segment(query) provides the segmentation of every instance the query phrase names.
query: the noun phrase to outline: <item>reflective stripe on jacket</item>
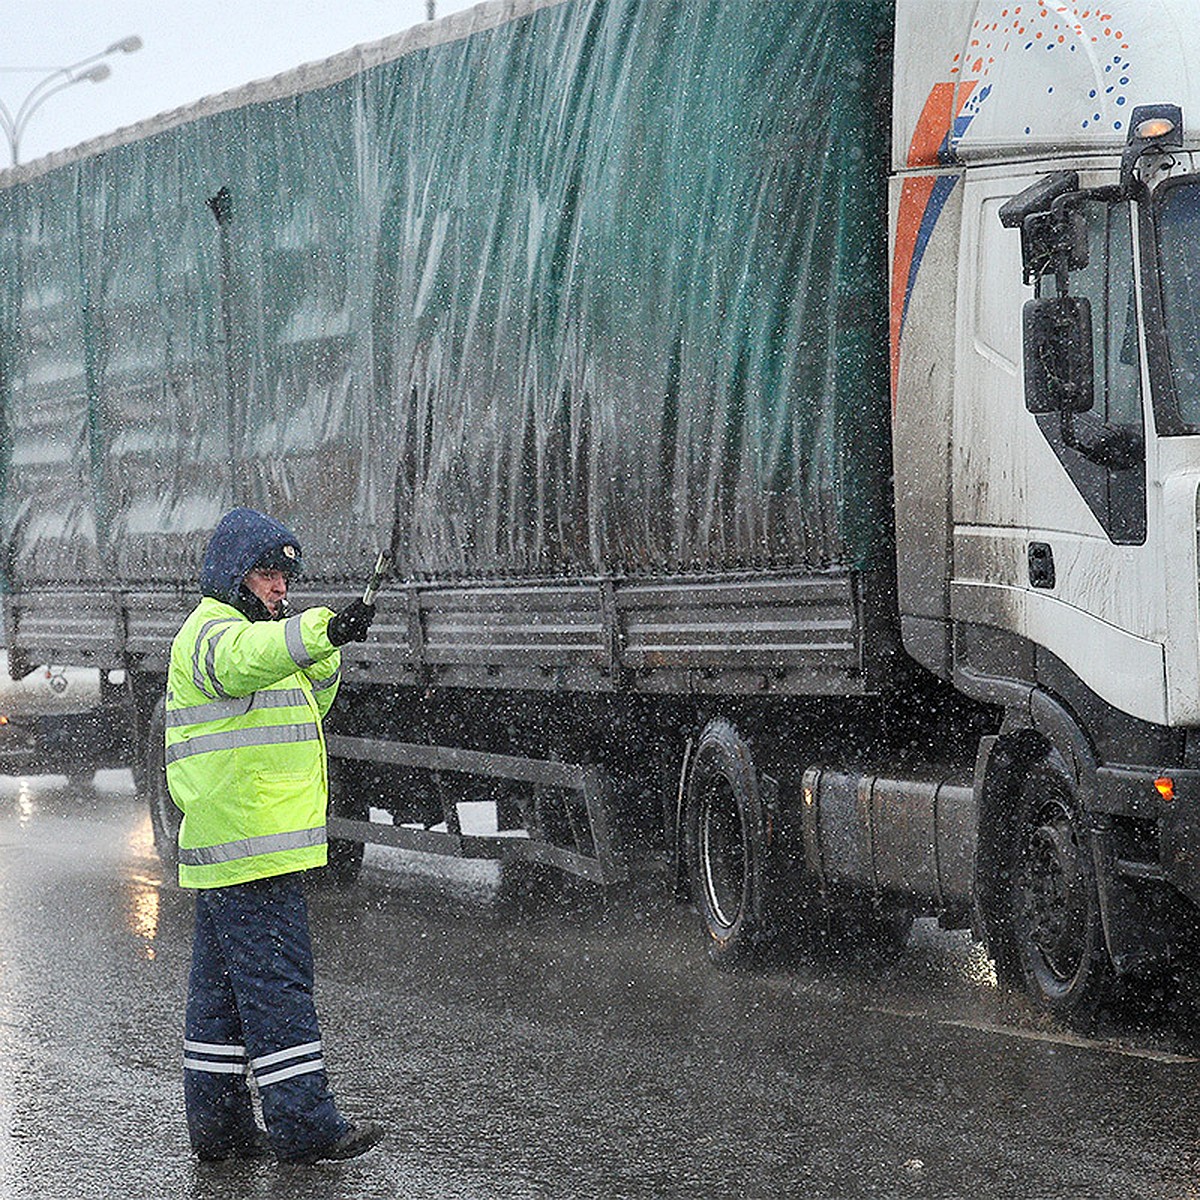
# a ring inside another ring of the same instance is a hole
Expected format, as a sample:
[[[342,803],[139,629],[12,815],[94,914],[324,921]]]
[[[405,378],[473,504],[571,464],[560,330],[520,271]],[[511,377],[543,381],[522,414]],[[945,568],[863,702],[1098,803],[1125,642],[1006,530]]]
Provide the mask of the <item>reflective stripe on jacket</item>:
[[[219,887],[323,865],[327,859],[325,827],[328,789],[322,719],[335,698],[340,674],[340,652],[329,642],[326,630],[333,611],[316,607],[282,621],[250,621],[233,606],[204,597],[189,616],[173,641],[166,700],[166,765],[169,793],[184,815],[179,834],[179,884],[189,888]]]

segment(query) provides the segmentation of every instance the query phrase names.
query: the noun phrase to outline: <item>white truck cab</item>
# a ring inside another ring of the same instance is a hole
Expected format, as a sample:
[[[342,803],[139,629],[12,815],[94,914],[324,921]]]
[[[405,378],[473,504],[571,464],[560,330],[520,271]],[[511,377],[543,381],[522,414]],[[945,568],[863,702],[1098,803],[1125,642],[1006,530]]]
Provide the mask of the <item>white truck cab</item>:
[[[1200,288],[1195,265],[1200,219],[1200,5],[1182,0],[1028,3],[999,0],[897,0],[890,229],[890,319],[899,613],[904,646],[917,661],[967,695],[1004,706],[1002,732],[982,743],[974,789],[979,808],[975,893],[984,933],[1000,967],[1071,1019],[1103,992],[1108,972],[1133,973],[1179,953],[1187,922],[1167,918],[1179,895],[1200,901],[1196,808],[1200,798],[1200,614],[1197,542],[1200,477]]]
[[[1094,694],[1132,718],[1172,727],[1200,724],[1196,511],[1200,464],[1200,392],[1196,388],[1200,292],[1190,282],[1200,198],[1189,112],[1200,122],[1200,97],[1192,94],[1199,57],[1188,36],[1200,11],[1189,3],[1015,4],[961,0],[900,0],[897,11],[893,145],[891,310],[901,613],[909,653],[943,677],[970,665],[983,631],[1001,631],[1052,654]]]

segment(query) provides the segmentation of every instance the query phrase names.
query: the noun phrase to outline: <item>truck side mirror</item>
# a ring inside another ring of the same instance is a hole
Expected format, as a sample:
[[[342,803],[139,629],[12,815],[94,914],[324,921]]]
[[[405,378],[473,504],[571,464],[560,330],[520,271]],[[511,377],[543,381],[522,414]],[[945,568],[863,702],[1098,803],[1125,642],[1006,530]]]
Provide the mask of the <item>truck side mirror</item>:
[[[1023,308],[1024,374],[1026,408],[1033,414],[1088,412],[1094,405],[1092,325],[1090,305],[1087,297],[1069,295],[1032,299]]]

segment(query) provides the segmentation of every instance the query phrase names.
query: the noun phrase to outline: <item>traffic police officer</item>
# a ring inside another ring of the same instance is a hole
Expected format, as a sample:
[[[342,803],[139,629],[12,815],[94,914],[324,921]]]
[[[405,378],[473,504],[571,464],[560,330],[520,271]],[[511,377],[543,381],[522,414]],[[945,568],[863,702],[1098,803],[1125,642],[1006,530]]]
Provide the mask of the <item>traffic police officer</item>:
[[[301,569],[301,546],[285,525],[257,511],[238,507],[221,519],[208,544],[200,576],[201,599],[173,641],[166,696],[166,760],[169,791],[183,814],[179,835],[179,883],[196,891],[195,933],[185,1026],[184,1091],[191,1147],[202,1160],[263,1156],[273,1151],[283,1161],[305,1163],[356,1156],[378,1141],[382,1131],[372,1122],[350,1123],[339,1114],[327,1081],[313,993],[313,966],[306,907],[299,872],[326,864],[327,762],[321,722],[338,691],[341,644],[366,637],[375,609],[358,599],[339,614],[321,606],[286,615],[287,582]],[[253,1073],[267,1130],[257,1126],[246,1077]]]

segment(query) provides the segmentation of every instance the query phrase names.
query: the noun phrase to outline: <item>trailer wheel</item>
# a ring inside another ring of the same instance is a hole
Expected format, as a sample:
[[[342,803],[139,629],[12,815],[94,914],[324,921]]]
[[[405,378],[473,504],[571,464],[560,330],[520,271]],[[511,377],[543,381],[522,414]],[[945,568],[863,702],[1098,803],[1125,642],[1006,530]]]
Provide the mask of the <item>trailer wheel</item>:
[[[1022,777],[1018,798],[1014,869],[1012,873],[1012,925],[1015,948],[1029,992],[1038,1003],[1069,1025],[1087,1031],[1093,1024],[1098,1008],[1113,993],[1116,981],[1103,934],[1091,847],[1075,788],[1066,766],[1054,755],[1031,764]]]
[[[691,892],[709,939],[709,956],[720,965],[732,965],[756,958],[772,939],[765,913],[766,843],[756,773],[749,748],[729,720],[713,719],[703,728],[693,756],[687,784],[684,835],[684,850]]]
[[[360,821],[369,820],[368,796],[364,769],[366,765],[357,761],[332,757],[328,760],[329,780],[329,815]],[[358,841],[331,837],[328,841],[328,862],[321,874],[322,878],[340,888],[349,887],[359,879],[365,851],[365,843]]]
[[[178,836],[182,815],[172,799],[168,790],[165,766],[165,698],[160,698],[150,713],[144,750],[145,781],[155,848],[163,867],[172,878],[178,865]]]

